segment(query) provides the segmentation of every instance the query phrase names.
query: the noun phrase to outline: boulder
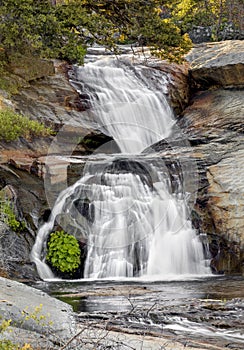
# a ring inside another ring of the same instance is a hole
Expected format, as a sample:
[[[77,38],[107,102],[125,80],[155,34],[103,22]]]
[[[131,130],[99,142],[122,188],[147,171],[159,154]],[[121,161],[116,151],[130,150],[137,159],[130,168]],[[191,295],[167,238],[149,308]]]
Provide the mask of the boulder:
[[[53,298],[41,291],[20,283],[0,277],[0,293],[1,297],[0,304],[0,311],[2,320],[11,320],[10,326],[5,332],[1,332],[1,340],[9,340],[13,343],[22,347],[25,343],[30,345],[26,349],[31,347],[37,349],[59,349],[76,333],[76,323],[72,311],[72,307],[63,302]]]
[[[199,88],[207,88],[214,85],[228,87],[244,87],[244,41],[240,40],[230,40],[219,42],[205,43],[197,45],[192,49],[186,57],[191,66],[190,69],[190,73],[193,80],[198,84]]]

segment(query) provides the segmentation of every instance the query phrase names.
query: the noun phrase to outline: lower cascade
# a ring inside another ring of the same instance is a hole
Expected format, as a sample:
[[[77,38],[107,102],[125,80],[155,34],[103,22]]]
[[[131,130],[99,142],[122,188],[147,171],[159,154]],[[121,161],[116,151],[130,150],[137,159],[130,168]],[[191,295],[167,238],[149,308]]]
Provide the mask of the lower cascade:
[[[182,184],[184,173],[175,165],[174,161],[167,160],[168,167],[164,161],[157,158],[156,153],[149,149],[151,145],[171,135],[175,123],[173,114],[163,94],[156,91],[145,78],[141,65],[133,66],[127,62],[108,58],[87,64],[83,67],[77,67],[72,77],[72,82],[79,92],[85,93],[89,98],[90,107],[96,121],[102,130],[114,139],[121,152],[108,155],[97,152],[95,157],[90,156],[83,171],[83,175],[77,182],[60,193],[53,208],[48,222],[40,227],[31,255],[41,278],[46,279],[55,277],[45,260],[46,244],[49,235],[57,225],[67,232],[75,236],[86,248],[86,254],[80,277],[95,278],[188,275],[202,275],[211,273],[201,238],[193,228],[190,218],[189,195]],[[150,150],[146,153],[142,153],[146,148]]]

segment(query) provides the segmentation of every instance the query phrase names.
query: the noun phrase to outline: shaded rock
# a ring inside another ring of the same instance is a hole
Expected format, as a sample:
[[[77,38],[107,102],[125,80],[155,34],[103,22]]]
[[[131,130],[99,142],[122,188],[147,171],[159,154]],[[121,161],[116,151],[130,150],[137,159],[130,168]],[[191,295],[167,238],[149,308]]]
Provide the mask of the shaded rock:
[[[38,223],[38,216],[40,216],[40,211],[47,205],[45,193],[45,190],[43,186],[43,181],[37,177],[30,174],[22,170],[16,169],[6,166],[0,166],[0,179],[4,179],[5,185],[9,185],[13,188],[16,195],[16,199],[18,203],[18,207],[22,213],[28,224],[33,228],[37,227]]]
[[[208,87],[214,85],[229,87],[244,87],[244,42],[241,40],[232,40],[228,41],[211,43],[206,43],[198,45],[189,52],[186,57],[187,61],[191,64],[190,72],[193,79],[202,87]]]
[[[211,268],[214,273],[221,274],[225,273],[226,274],[231,274],[240,273],[244,270],[242,265],[244,260],[242,252],[240,250],[240,246],[239,242],[231,240],[225,239],[221,232],[216,234],[208,234],[209,247],[212,258],[211,261]]]
[[[220,89],[216,90],[212,90],[202,91],[196,94],[192,100],[191,105],[184,110],[183,118],[179,120],[179,126],[187,132],[190,141],[192,145],[202,144],[212,142],[218,142],[221,146],[223,151],[225,144],[231,141],[239,141],[235,138],[241,136],[244,131],[243,117],[244,115],[244,90],[229,90]]]
[[[189,34],[190,37],[193,43],[204,43],[212,41],[212,38],[217,36],[217,37],[219,41],[228,40],[243,40],[244,38],[244,33],[243,28],[238,30],[232,22],[228,22],[224,24],[222,24],[221,28],[218,28],[216,33],[216,27],[214,26],[195,26],[195,25],[190,29]],[[239,16],[242,17],[242,15]]]
[[[17,233],[10,229],[7,225],[0,221],[0,253],[1,257],[0,262],[0,272],[1,276],[3,276],[20,280],[34,280],[38,279],[38,275],[35,272],[35,266],[31,262],[29,256],[30,251],[33,244],[34,244],[34,240],[28,242],[28,233],[26,232]]]
[[[0,199],[2,212],[0,215],[0,246],[1,256],[0,267],[1,275],[17,279],[27,279],[34,280],[38,278],[34,264],[31,263],[30,258],[30,252],[35,240],[35,235],[33,231],[34,225],[31,215],[33,208],[34,201],[30,193],[26,192],[21,201],[18,199],[18,189],[10,185],[6,185],[0,192]],[[21,209],[25,207],[25,216]]]
[[[16,156],[12,157],[8,160],[9,164],[16,168],[29,172],[29,173],[38,174],[38,165],[37,161],[33,160],[34,159],[28,156],[24,157],[23,156],[17,157]]]
[[[13,170],[6,166],[0,166],[0,179],[4,180],[4,187],[1,191],[2,195],[2,200],[8,200],[14,211],[16,218],[20,223],[24,222],[25,224],[21,232],[15,231],[6,225],[6,221],[3,215],[0,219],[0,238],[1,260],[1,275],[17,279],[34,279],[38,278],[35,266],[31,263],[29,255],[35,240],[35,232],[39,224],[39,219],[41,216],[43,208],[48,208],[42,181],[35,176],[33,176],[22,170]]]

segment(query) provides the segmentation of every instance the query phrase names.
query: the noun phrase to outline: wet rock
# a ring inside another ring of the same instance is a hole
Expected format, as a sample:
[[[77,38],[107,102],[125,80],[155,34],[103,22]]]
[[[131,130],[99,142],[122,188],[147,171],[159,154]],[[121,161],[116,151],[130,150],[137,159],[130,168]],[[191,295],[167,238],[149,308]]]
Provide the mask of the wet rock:
[[[151,337],[157,350],[162,346],[161,340],[167,338],[169,342],[164,344],[166,349],[171,348],[171,342],[177,339],[179,343],[172,344],[172,349],[189,347],[212,349],[227,349],[229,344],[233,344],[233,348],[240,350],[243,346],[243,316],[243,303],[241,296],[243,289],[243,279],[239,277],[233,278],[219,277],[213,278],[188,282],[176,282],[149,283],[137,285],[132,283],[125,285],[124,283],[116,285],[114,281],[112,283],[106,282],[101,286],[97,284],[83,284],[78,287],[71,284],[65,288],[64,294],[60,295],[60,289],[56,287],[56,295],[71,304],[78,315],[78,320],[83,324],[89,324],[91,328],[95,323],[97,328],[91,333],[95,338],[95,333],[106,325],[106,329],[110,331],[116,331],[118,336],[129,334],[132,340],[135,334],[146,337]],[[78,341],[83,342],[87,339],[83,332]],[[105,342],[112,339],[104,337]]]
[[[170,102],[171,107],[173,108],[176,114],[180,114],[187,105],[189,101],[190,95],[189,77],[188,72],[189,67],[187,63],[180,65],[172,63],[172,64],[155,59],[147,60],[145,67],[143,64],[141,70],[142,75],[146,78],[145,82],[148,86],[149,83],[156,91],[160,91],[161,93],[166,95]]]
[[[106,174],[107,173],[118,174],[123,174],[130,173],[139,176],[142,182],[142,183],[146,184],[151,189],[153,185],[152,172],[150,168],[146,163],[147,162],[144,163],[129,159],[119,159],[114,161],[110,164],[105,166],[103,170],[103,175],[102,173],[101,180],[102,184],[103,184],[107,185]]]
[[[164,73],[167,81],[168,97],[169,95],[170,104],[174,110],[176,114],[180,114],[184,108],[188,105],[190,97],[189,72],[189,66],[186,64],[181,65],[173,64],[160,63],[156,65],[152,64],[152,67]]]

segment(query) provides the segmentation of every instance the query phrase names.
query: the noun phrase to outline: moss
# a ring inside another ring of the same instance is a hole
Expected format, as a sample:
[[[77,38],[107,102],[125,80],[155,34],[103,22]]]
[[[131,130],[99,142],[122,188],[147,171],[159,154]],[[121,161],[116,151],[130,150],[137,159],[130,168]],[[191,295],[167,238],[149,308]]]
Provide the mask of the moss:
[[[11,54],[13,55],[9,58],[10,64],[9,62],[8,70],[17,77],[23,78],[23,81],[27,82],[54,74],[54,66],[52,61],[48,60],[42,59],[36,55],[31,54],[27,55],[22,55],[15,53],[15,55]]]

